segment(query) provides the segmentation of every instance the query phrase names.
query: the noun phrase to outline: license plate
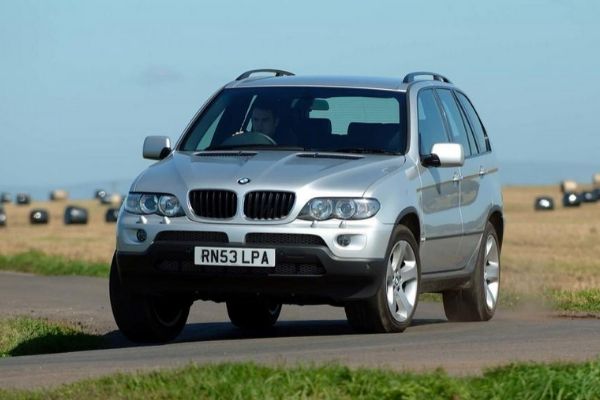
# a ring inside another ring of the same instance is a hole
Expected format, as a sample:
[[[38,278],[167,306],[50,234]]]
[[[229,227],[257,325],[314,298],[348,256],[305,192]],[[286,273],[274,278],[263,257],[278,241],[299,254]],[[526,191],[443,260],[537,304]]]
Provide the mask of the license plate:
[[[194,258],[195,265],[235,266],[244,267],[275,267],[275,249],[230,248],[208,247],[195,247]]]

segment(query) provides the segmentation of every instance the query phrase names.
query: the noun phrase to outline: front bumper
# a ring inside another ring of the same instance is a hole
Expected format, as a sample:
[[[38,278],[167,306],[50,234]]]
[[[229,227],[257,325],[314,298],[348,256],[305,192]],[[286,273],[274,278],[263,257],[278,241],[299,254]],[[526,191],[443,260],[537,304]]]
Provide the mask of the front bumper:
[[[135,292],[187,296],[194,299],[221,301],[236,297],[265,296],[284,303],[301,304],[335,304],[372,297],[382,283],[386,265],[384,259],[343,259],[336,257],[325,245],[300,245],[212,243],[216,247],[235,247],[272,248],[276,249],[276,268],[199,266],[194,264],[194,246],[210,246],[211,243],[172,241],[161,241],[151,244],[144,253],[135,253],[118,250],[116,254],[119,272],[124,285]]]

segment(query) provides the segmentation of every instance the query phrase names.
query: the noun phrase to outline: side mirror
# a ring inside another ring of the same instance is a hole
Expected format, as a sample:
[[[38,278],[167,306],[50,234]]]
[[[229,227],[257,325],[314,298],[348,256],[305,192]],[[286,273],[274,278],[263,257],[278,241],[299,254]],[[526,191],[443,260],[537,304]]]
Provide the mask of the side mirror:
[[[457,143],[437,143],[432,146],[431,154],[422,157],[422,164],[427,167],[431,166],[434,167],[459,167],[464,165],[464,151],[462,145]]]
[[[160,160],[166,157],[171,151],[171,142],[169,137],[163,136],[149,136],[145,138],[143,149],[143,157],[147,159]]]

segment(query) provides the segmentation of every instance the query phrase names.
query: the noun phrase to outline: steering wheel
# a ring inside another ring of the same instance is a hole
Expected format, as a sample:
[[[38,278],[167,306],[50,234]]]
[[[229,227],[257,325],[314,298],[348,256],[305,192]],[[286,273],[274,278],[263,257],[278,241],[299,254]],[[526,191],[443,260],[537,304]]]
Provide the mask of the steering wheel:
[[[258,132],[245,132],[230,137],[224,140],[221,144],[229,146],[230,145],[249,145],[254,144],[259,145],[263,144],[268,145],[277,145],[276,141],[272,138],[264,133]]]

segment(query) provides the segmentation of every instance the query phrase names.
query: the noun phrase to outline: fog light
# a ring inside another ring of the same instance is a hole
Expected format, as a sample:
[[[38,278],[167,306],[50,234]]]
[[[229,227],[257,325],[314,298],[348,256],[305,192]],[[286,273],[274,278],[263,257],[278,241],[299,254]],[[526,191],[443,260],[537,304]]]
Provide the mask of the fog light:
[[[347,235],[341,235],[337,237],[337,242],[340,246],[345,247],[347,247],[351,242],[351,236]]]
[[[136,236],[138,240],[138,241],[143,242],[147,239],[147,234],[145,230],[141,229],[137,230]]]

